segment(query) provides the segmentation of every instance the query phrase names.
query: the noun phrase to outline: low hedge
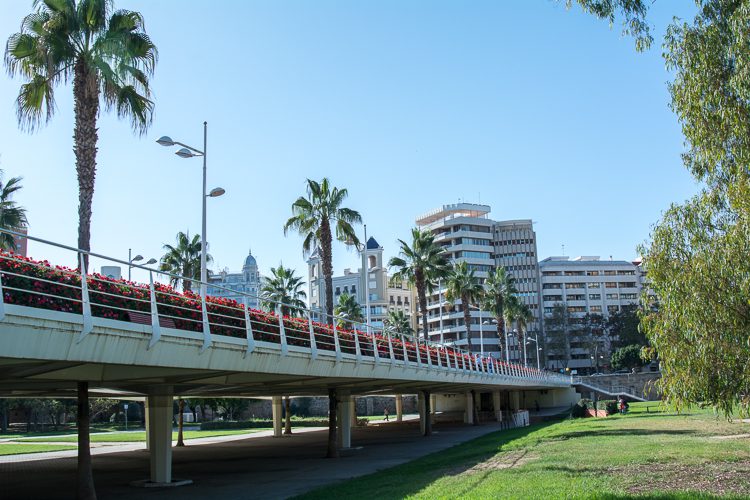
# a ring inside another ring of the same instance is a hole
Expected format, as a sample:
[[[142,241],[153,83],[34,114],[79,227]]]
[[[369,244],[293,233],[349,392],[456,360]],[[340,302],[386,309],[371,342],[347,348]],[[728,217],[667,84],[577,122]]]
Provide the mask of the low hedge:
[[[618,413],[619,409],[618,406],[618,402],[615,400],[599,400],[597,403],[597,410],[606,410],[607,414],[610,415]]]
[[[269,428],[274,426],[271,419],[256,419],[245,421],[222,421],[200,422],[200,430],[217,430],[240,429]],[[328,419],[296,419],[292,418],[292,427],[328,427]]]

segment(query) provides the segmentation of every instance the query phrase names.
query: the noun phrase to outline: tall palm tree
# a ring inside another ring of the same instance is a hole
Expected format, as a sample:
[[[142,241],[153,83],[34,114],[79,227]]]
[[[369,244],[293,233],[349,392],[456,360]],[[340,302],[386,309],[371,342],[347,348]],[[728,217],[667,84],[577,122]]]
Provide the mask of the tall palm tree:
[[[508,339],[508,329],[511,328],[513,322],[518,320],[521,310],[522,305],[519,299],[516,295],[511,295],[505,299],[503,313],[503,323],[506,330],[505,334],[506,342]],[[510,353],[506,351],[506,361],[510,361]]]
[[[493,314],[497,326],[498,340],[501,351],[504,350],[506,329],[505,320],[505,307],[506,303],[516,292],[515,285],[515,281],[512,275],[506,272],[505,267],[498,267],[489,272],[484,284],[485,288],[483,303],[483,309],[488,311]]]
[[[315,247],[319,248],[325,285],[325,302],[326,314],[331,314],[334,308],[332,284],[332,244],[334,233],[337,240],[349,244],[360,244],[352,225],[363,222],[360,215],[357,211],[341,206],[348,195],[347,189],[341,189],[331,186],[328,178],[323,178],[320,183],[307,178],[307,197],[299,197],[292,205],[293,216],[287,220],[283,227],[285,236],[291,228],[304,236],[303,252],[308,255]],[[333,230],[331,224],[336,224]]]
[[[411,325],[410,318],[401,310],[390,310],[384,322],[387,329],[392,332],[407,335],[413,335],[414,331]]]
[[[526,334],[528,324],[532,322],[534,318],[531,309],[519,299],[517,313],[515,318],[518,328],[520,345],[523,346],[524,358],[524,366],[527,366],[528,362],[526,354],[526,341],[527,343]],[[536,349],[540,346],[534,345]]]
[[[263,305],[266,309],[275,310],[277,304],[281,303],[282,315],[289,316],[297,316],[305,309],[306,305],[304,301],[306,294],[301,288],[306,284],[300,276],[295,276],[295,271],[290,268],[285,268],[281,262],[278,268],[271,268],[271,277],[264,279],[260,292]]]
[[[16,101],[17,117],[21,128],[31,131],[50,120],[55,110],[55,87],[72,81],[75,114],[74,145],[79,191],[79,213],[78,248],[90,251],[90,230],[95,179],[98,134],[97,123],[102,97],[105,110],[115,110],[119,118],[128,118],[134,131],[143,136],[151,122],[153,107],[149,82],[157,61],[157,49],[144,30],[144,21],[141,13],[125,10],[114,10],[112,0],[47,0],[34,2],[35,11],[23,18],[20,32],[11,35],[6,43],[5,64],[11,76],[19,75],[25,79]]]
[[[176,238],[177,244],[174,246],[166,243],[163,247],[166,252],[162,257],[160,261],[159,269],[170,273],[177,276],[170,277],[170,284],[176,288],[181,282],[184,293],[192,290],[192,280],[200,280],[201,274],[201,240],[200,235],[194,235],[191,240],[189,233],[178,232]],[[207,254],[206,259],[207,264],[212,261],[212,257]],[[181,277],[188,278],[183,280]]]
[[[340,327],[344,328],[348,323],[353,330],[357,322],[363,322],[363,317],[361,307],[357,301],[355,296],[347,293],[344,293],[339,296],[338,302],[334,310],[335,315],[341,318],[337,322]]]
[[[431,231],[412,228],[412,242],[411,246],[404,241],[399,239],[400,247],[399,257],[394,257],[389,260],[389,267],[398,269],[391,279],[405,281],[415,286],[418,295],[419,307],[421,313],[424,338],[428,338],[427,311],[427,302],[426,295],[428,291],[432,291],[437,280],[442,277],[446,276],[450,268],[442,248],[434,242],[434,236]]]
[[[292,204],[292,215],[283,226],[285,236],[291,228],[303,236],[303,253],[308,254],[318,247],[320,254],[325,287],[325,314],[331,315],[334,311],[332,277],[333,272],[332,261],[332,245],[334,234],[337,240],[350,244],[360,244],[352,225],[363,221],[359,212],[342,206],[348,195],[348,190],[331,186],[328,178],[323,178],[320,183],[307,178],[307,197],[301,196]],[[329,431],[326,457],[335,459],[339,456],[337,442],[337,391],[333,386],[329,391]]]
[[[18,231],[27,227],[26,209],[17,205],[16,202],[11,199],[14,194],[22,188],[21,183],[22,177],[12,177],[4,185],[0,179],[0,227],[7,229]],[[13,236],[7,233],[0,233],[0,249],[15,251],[15,244]],[[2,170],[0,170],[0,177],[2,176]]]
[[[464,323],[466,327],[468,345],[471,346],[471,317],[470,306],[475,302],[481,298],[484,290],[479,280],[475,277],[474,270],[469,268],[466,262],[455,263],[446,281],[446,299],[453,304],[456,300],[461,300],[464,319]]]

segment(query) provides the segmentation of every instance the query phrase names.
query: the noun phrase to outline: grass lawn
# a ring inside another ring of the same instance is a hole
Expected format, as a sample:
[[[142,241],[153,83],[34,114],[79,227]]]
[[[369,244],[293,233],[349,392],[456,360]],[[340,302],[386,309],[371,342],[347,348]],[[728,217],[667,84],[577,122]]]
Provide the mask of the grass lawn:
[[[711,411],[695,410],[688,414],[653,413],[658,406],[654,403],[631,404],[631,413],[600,419],[581,419],[541,424],[525,428],[497,432],[412,462],[360,478],[312,491],[300,498],[310,499],[351,498],[465,498],[629,498],[634,496],[648,498],[713,498],[716,494],[728,498],[750,498],[750,438],[736,436],[750,432],[750,425],[717,419]]]
[[[376,420],[382,420],[384,419],[384,415],[373,415],[371,416],[358,416],[357,419],[364,419],[369,421]],[[410,417],[416,417],[419,415],[417,414],[403,414],[404,419],[405,418]],[[395,421],[396,419],[395,413],[389,415],[389,421]]]
[[[76,449],[76,446],[64,445],[35,444],[15,443],[0,443],[0,456],[5,455],[23,454],[70,450]]]
[[[145,431],[137,431],[135,432],[128,432],[100,434],[93,434],[90,436],[91,442],[144,442],[146,439]],[[220,430],[200,431],[184,431],[183,434],[186,440],[190,439],[221,436],[247,434],[270,429],[258,428],[253,429]],[[13,441],[15,442],[59,442],[63,443],[68,442],[77,442],[77,435],[54,437],[37,437]],[[173,430],[173,440],[177,440],[177,432]]]

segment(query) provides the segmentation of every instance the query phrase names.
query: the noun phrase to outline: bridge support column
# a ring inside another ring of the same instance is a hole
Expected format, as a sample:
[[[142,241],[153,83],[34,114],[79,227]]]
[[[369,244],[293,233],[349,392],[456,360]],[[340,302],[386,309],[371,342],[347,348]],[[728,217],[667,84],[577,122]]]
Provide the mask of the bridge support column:
[[[353,395],[351,398],[350,396],[350,408],[351,422],[351,426],[356,429],[357,423],[356,403],[356,399]]]
[[[399,395],[396,396],[395,404],[396,408],[396,421],[398,422],[402,422],[403,420],[403,396],[399,394]]]
[[[426,391],[419,391],[418,398],[419,405],[420,429],[422,435],[426,437],[431,435],[432,421],[430,406],[431,401],[430,392],[425,390]]]
[[[510,404],[512,411],[516,411],[520,409],[520,393],[517,391],[512,391],[510,394]]]
[[[282,437],[282,396],[272,396],[272,410],[273,432],[274,437]]]
[[[154,393],[147,395],[148,435],[150,458],[150,483],[172,484],[172,434],[173,396],[171,387],[165,387]]]
[[[493,407],[495,414],[496,420],[501,423],[502,419],[501,398],[501,394],[499,390],[495,390],[497,391],[493,391]]]
[[[351,437],[352,419],[351,415],[352,411],[352,398],[347,390],[339,389],[338,391],[338,410],[337,408],[338,439],[339,447],[343,449],[351,448]]]
[[[465,423],[470,424],[470,425],[474,424],[474,408],[473,393],[470,391],[466,393],[466,406],[464,419]]]
[[[431,412],[430,414],[431,422],[434,423],[435,419],[437,403],[437,395],[433,393],[430,397],[430,406]]]
[[[149,407],[148,398],[146,398],[144,402],[144,421],[146,432],[146,450],[150,450],[150,431],[149,433],[150,426],[149,411]]]

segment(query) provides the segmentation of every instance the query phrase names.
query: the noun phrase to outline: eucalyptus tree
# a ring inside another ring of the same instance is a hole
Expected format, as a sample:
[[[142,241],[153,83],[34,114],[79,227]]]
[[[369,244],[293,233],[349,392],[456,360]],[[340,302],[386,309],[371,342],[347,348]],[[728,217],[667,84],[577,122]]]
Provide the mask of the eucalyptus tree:
[[[467,341],[471,346],[471,306],[482,297],[484,289],[479,281],[475,276],[474,268],[470,268],[465,261],[454,263],[446,281],[446,298],[449,302],[454,303],[458,300],[461,300],[462,309],[467,335]]]
[[[408,282],[416,288],[421,316],[424,338],[428,339],[427,302],[427,293],[432,291],[438,279],[447,276],[450,266],[441,247],[435,243],[434,236],[431,231],[412,228],[412,244],[410,245],[399,238],[400,249],[399,256],[391,258],[388,266],[396,269],[392,279]]]
[[[25,79],[16,100],[17,119],[22,129],[33,131],[50,120],[55,111],[55,90],[58,85],[72,82],[75,122],[73,138],[79,193],[79,207],[78,248],[90,251],[90,230],[95,179],[98,132],[97,122],[102,104],[105,110],[114,110],[118,117],[128,119],[134,131],[142,136],[151,124],[153,108],[149,79],[157,63],[157,49],[145,31],[143,15],[135,11],[114,10],[112,0],[48,0],[34,2],[35,10],[23,19],[20,32],[10,35],[5,52],[5,64],[11,76],[19,75]]]
[[[263,306],[267,309],[272,311],[276,309],[277,304],[281,304],[282,315],[287,316],[299,316],[306,306],[305,300],[307,296],[305,291],[301,289],[306,283],[302,281],[302,277],[295,275],[294,269],[286,268],[281,263],[277,268],[271,267],[271,277],[264,279],[260,291]]]
[[[1,178],[2,174],[2,170],[0,170],[0,227],[16,231],[26,228],[28,223],[26,213],[26,209],[18,205],[12,198],[15,193],[19,191],[22,187],[20,183],[23,178],[17,177],[13,177],[3,183]],[[15,251],[15,242],[12,234],[5,233],[0,233],[0,249]]]
[[[332,243],[334,235],[338,241],[353,245],[360,244],[352,224],[362,223],[361,215],[356,211],[342,206],[348,195],[348,190],[344,188],[340,189],[331,185],[329,179],[323,178],[321,183],[307,178],[307,197],[299,197],[292,205],[292,215],[283,226],[285,236],[289,230],[294,230],[304,237],[303,246],[303,251],[306,255],[312,252],[314,248],[319,248],[325,285],[325,305],[327,314],[332,314],[334,307],[332,283]]]
[[[505,349],[506,321],[506,304],[514,297],[517,292],[515,286],[515,280],[512,275],[507,272],[504,267],[497,267],[489,271],[488,276],[484,283],[485,292],[482,301],[482,308],[487,311],[493,314],[497,327],[498,340],[501,351]]]
[[[184,292],[190,292],[192,289],[192,280],[200,280],[201,274],[201,240],[200,235],[196,234],[191,239],[189,233],[178,232],[176,236],[176,245],[165,244],[162,248],[166,251],[160,260],[159,269],[174,275],[170,277],[170,283],[174,288],[181,284]],[[207,264],[212,261],[212,257],[207,254],[206,259]]]

